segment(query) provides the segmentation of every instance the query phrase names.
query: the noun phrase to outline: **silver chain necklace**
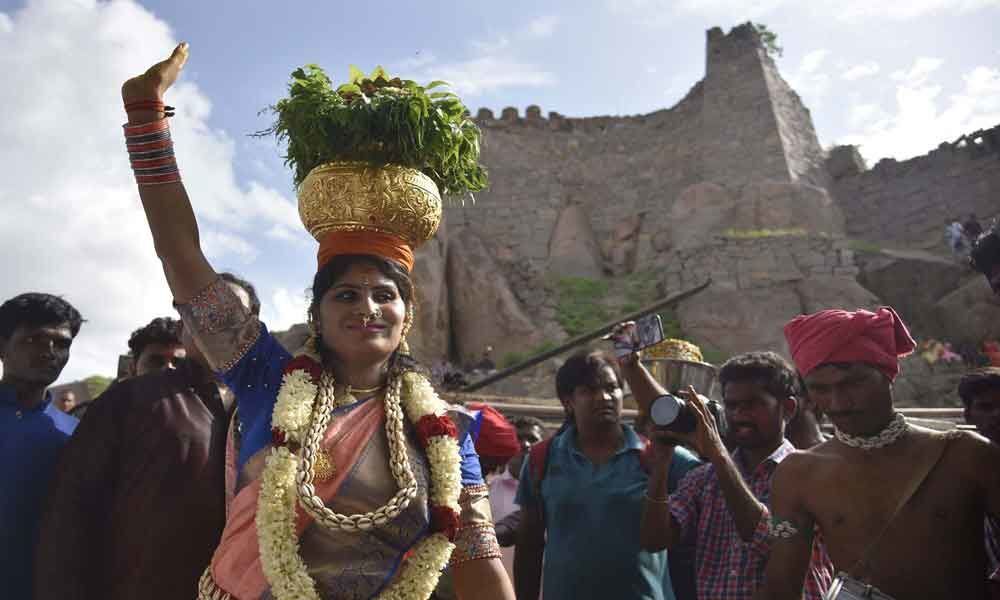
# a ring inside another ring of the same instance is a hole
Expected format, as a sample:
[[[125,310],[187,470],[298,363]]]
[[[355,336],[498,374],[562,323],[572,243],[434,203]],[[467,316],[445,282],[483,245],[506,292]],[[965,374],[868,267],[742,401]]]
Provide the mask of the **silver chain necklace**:
[[[877,434],[869,437],[863,436],[854,436],[845,433],[834,427],[834,433],[837,440],[848,446],[865,450],[869,450],[881,448],[892,444],[899,440],[908,430],[909,426],[904,416],[900,412],[895,412],[893,417],[889,424],[881,431]]]

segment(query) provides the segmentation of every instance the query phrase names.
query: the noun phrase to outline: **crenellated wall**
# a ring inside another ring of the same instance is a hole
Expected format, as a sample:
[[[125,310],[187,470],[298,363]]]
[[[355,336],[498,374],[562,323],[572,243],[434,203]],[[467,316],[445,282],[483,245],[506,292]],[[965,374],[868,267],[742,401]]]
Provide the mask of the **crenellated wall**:
[[[944,235],[945,224],[957,218],[963,221],[974,212],[985,226],[990,218],[1000,215],[1000,125],[992,129],[965,136],[957,143],[945,143],[929,154],[901,162],[890,159],[882,160],[869,170],[851,157],[857,153],[850,147],[838,147],[830,153],[829,171],[836,176],[829,190],[845,214],[847,235],[885,246],[947,251]]]

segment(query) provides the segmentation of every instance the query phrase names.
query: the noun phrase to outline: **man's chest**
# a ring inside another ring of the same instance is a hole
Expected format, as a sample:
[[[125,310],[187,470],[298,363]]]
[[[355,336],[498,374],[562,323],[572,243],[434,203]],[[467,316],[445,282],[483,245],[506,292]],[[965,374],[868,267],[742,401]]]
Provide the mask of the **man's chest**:
[[[951,468],[944,460],[922,481],[910,498],[900,506],[921,474],[913,463],[889,465],[871,461],[865,463],[838,466],[824,471],[821,477],[814,479],[809,511],[813,514],[834,559],[840,568],[845,568],[858,559],[881,533],[884,537],[878,544],[888,547],[925,549],[930,545],[944,551],[952,542],[982,528],[982,501],[973,483],[962,477],[959,469]]]

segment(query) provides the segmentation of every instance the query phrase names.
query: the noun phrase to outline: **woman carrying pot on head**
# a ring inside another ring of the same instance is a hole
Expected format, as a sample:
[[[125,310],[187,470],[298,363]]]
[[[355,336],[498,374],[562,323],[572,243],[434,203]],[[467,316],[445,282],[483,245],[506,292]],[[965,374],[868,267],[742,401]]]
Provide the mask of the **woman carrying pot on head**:
[[[440,194],[481,190],[486,178],[478,162],[478,131],[451,93],[426,94],[416,83],[390,79],[380,68],[368,78],[352,69],[352,81],[334,92],[318,67],[294,72],[289,98],[278,103],[275,132],[289,143],[289,163],[296,167],[302,221],[321,244],[309,315],[313,336],[293,358],[218,277],[201,250],[196,221],[175,161],[167,121],[173,110],[162,101],[188,58],[187,44],[180,44],[169,58],[122,85],[127,114],[126,141],[156,249],[185,325],[221,378],[237,395],[237,413],[231,435],[232,499],[222,540],[198,587],[199,598],[276,599],[341,598],[429,598],[446,566],[461,598],[514,599],[501,563],[484,484],[465,417],[442,402],[408,353],[405,337],[414,320],[414,289],[410,276],[414,248],[434,235],[441,216]],[[327,136],[318,141],[289,123],[307,122],[305,131],[316,131],[316,116],[343,109],[362,119],[377,119],[401,107],[410,118],[401,134],[384,122],[387,140],[352,136],[350,119],[320,126]],[[433,119],[451,120],[456,126],[444,129],[456,138],[435,139],[433,150],[414,142],[416,128],[442,129]],[[355,102],[386,110],[359,111]],[[410,144],[393,144],[409,135]]]

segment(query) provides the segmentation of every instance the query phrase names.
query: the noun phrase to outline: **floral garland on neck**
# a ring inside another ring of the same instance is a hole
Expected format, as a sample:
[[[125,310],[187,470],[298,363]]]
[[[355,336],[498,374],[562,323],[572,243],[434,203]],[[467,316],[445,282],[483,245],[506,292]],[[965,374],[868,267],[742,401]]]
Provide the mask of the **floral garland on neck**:
[[[430,469],[430,533],[414,546],[403,562],[393,582],[378,595],[380,600],[425,600],[433,592],[454,548],[453,540],[459,525],[459,498],[461,487],[460,456],[455,423],[445,414],[446,405],[437,395],[426,378],[412,371],[392,375],[386,395],[386,427],[390,448],[392,471],[401,491],[385,506],[365,515],[339,515],[322,506],[318,508],[312,485],[312,458],[317,453],[320,435],[314,435],[315,430],[324,431],[338,402],[333,393],[333,376],[322,369],[317,357],[301,354],[287,364],[272,416],[273,447],[267,458],[262,478],[256,520],[261,566],[277,600],[320,600],[315,584],[298,552],[299,539],[295,529],[296,506],[300,505],[324,527],[351,530],[378,528],[400,513],[417,491],[404,489],[415,485],[406,452],[405,434],[401,425],[400,406],[414,427],[427,456]]]

